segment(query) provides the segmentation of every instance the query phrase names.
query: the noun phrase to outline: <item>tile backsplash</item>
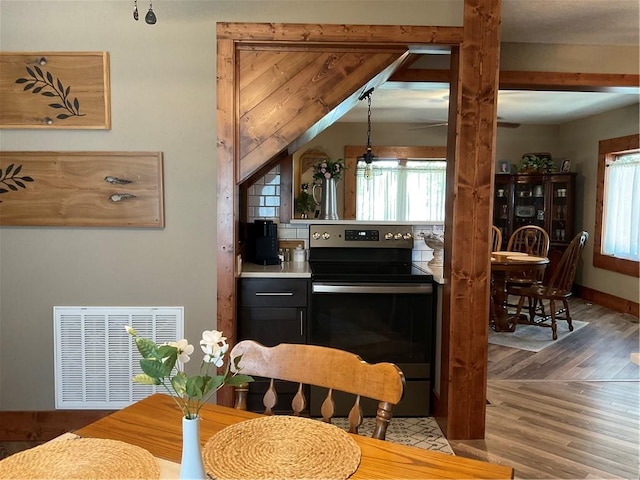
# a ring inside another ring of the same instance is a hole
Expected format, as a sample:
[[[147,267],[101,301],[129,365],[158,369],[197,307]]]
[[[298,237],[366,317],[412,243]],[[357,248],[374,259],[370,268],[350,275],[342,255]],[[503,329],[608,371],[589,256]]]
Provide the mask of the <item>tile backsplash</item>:
[[[247,199],[247,211],[248,221],[252,222],[257,219],[266,219],[278,221],[280,214],[280,190],[281,186],[280,171],[280,166],[278,165],[261,178],[253,185],[249,187]]]
[[[276,166],[249,188],[247,202],[247,211],[248,221],[252,222],[257,219],[267,219],[278,223],[280,215],[280,190],[281,186],[280,167]],[[444,229],[444,225],[413,225],[414,246],[412,254],[412,260],[418,262],[430,261],[433,257],[432,249],[426,245],[422,236],[429,233],[442,234]],[[305,240],[305,245],[308,249],[309,227],[307,223],[296,223],[294,224],[278,224],[278,238],[282,240]]]

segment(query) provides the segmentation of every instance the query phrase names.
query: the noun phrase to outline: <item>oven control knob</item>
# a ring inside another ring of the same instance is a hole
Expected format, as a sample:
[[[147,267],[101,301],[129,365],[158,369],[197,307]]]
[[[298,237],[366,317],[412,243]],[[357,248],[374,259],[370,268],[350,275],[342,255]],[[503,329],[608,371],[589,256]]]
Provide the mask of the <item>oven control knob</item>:
[[[394,237],[396,239],[394,240],[398,240],[402,239],[403,236],[402,233],[396,233]]]
[[[386,239],[384,240],[389,240],[393,239],[393,234],[391,232],[387,232],[389,233],[386,233],[384,237]]]
[[[325,240],[329,239],[331,235],[327,232],[325,232],[322,234],[322,238]]]
[[[318,240],[320,238],[321,234],[319,232],[315,232],[312,234],[312,238],[315,240]]]
[[[403,239],[408,240],[412,239],[412,234],[410,233],[406,233],[403,235]]]

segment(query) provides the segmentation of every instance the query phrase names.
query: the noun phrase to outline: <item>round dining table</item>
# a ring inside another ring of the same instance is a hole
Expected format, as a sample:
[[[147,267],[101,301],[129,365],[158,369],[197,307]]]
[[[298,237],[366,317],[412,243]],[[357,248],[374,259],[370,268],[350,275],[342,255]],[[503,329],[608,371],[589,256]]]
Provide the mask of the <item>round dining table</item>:
[[[514,332],[519,319],[514,315],[509,315],[506,303],[507,299],[507,281],[510,276],[517,275],[524,273],[530,278],[541,278],[549,262],[549,258],[545,257],[531,256],[524,253],[516,252],[492,252],[491,257],[491,271],[493,286],[492,291],[495,314],[495,319],[490,318],[490,325],[495,331],[506,332]]]

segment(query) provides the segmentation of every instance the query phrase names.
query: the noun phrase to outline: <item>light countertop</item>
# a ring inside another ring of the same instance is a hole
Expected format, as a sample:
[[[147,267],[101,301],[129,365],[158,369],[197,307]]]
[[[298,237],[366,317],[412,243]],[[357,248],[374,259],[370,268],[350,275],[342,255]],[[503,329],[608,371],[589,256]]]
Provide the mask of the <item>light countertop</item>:
[[[241,278],[311,278],[311,270],[308,262],[294,262],[290,261],[277,265],[260,265],[248,262],[242,262],[242,270],[240,274]]]
[[[243,262],[240,277],[243,278],[311,278],[311,270],[308,262],[291,262],[285,262],[279,265],[260,265],[248,262]],[[439,284],[444,284],[443,273],[443,269],[438,267],[429,267],[427,262],[414,262],[416,266],[428,274],[432,274],[435,282]]]

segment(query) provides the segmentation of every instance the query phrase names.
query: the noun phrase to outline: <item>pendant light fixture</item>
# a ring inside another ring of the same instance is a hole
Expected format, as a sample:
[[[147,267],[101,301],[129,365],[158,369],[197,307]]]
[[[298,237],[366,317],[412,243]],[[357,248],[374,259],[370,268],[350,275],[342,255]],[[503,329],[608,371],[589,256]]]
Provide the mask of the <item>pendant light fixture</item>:
[[[368,102],[367,123],[367,140],[366,149],[362,156],[358,157],[357,161],[364,161],[365,163],[364,178],[368,180],[372,179],[374,175],[372,162],[378,158],[372,153],[371,142],[371,98],[374,88],[372,87],[361,95],[358,99],[361,101],[366,98]]]

